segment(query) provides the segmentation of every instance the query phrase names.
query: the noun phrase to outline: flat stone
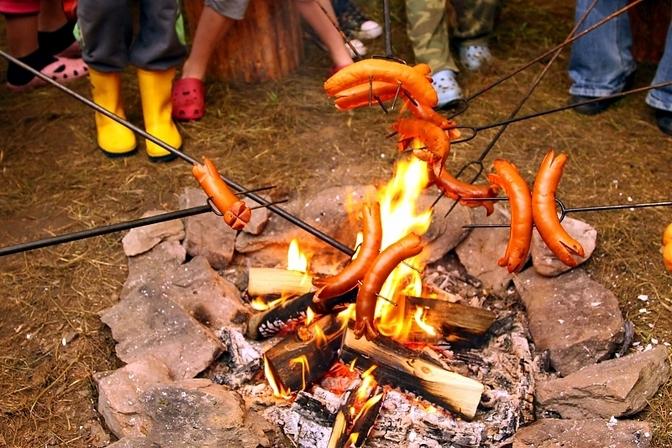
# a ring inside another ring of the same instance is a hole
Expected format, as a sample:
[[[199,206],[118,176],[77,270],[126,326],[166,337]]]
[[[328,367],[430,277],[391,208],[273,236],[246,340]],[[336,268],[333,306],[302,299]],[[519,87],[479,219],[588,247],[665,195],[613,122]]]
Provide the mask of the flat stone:
[[[179,241],[183,239],[185,235],[184,226],[180,219],[173,220],[141,227],[133,228],[123,237],[122,242],[124,253],[128,256],[133,256],[141,254],[148,251],[163,241]],[[143,214],[142,218],[159,215],[167,212],[164,210],[152,210]]]
[[[143,436],[147,429],[148,421],[142,413],[142,407],[139,401],[140,395],[152,385],[159,383],[166,383],[172,381],[169,370],[162,362],[152,356],[136,361],[114,371],[94,373],[93,377],[98,389],[98,412],[104,417],[106,425],[117,438]]]
[[[535,269],[539,274],[546,276],[556,276],[573,268],[566,265],[557,258],[546,245],[541,238],[536,229],[534,229],[531,250],[532,261]],[[589,224],[577,219],[567,217],[561,222],[567,232],[581,244],[584,249],[585,256],[581,257],[577,255],[572,256],[579,266],[586,261],[592,254],[596,246],[597,238],[597,230]]]
[[[268,208],[263,207],[252,211],[251,220],[243,227],[243,232],[253,235],[258,235],[263,232],[268,222],[270,213]],[[255,200],[248,198],[244,198],[245,201],[248,207],[252,208],[262,205]],[[271,198],[265,195],[260,195],[264,200],[271,202]]]
[[[107,446],[107,448],[164,448],[159,445],[152,442],[145,437],[134,437],[132,438],[124,438],[117,441]]]
[[[179,241],[166,241],[159,244],[149,251],[139,255],[128,258],[128,276],[120,294],[121,300],[130,291],[158,277],[161,277],[166,271],[170,271],[184,263],[187,253]]]
[[[605,418],[627,416],[635,414],[645,408],[647,403],[670,377],[670,367],[667,361],[668,351],[663,345],[653,349],[606,361],[586,367],[563,378],[554,379],[538,382],[535,396],[538,403],[544,411],[551,411],[558,414],[563,418],[571,419],[592,418],[600,417]]]
[[[581,269],[574,269],[560,276],[552,278],[541,276],[532,267],[514,277],[515,285],[527,309],[530,332],[538,351],[548,350],[552,367],[562,376],[568,375],[584,367],[609,358],[623,342],[624,332],[624,323],[616,297],[612,292],[593,280]]]
[[[198,447],[204,448],[227,447],[252,448],[272,446],[266,432],[273,432],[273,428],[255,412],[245,408],[242,398],[236,393],[205,379],[191,379],[169,384],[155,386],[145,393],[141,399],[144,411],[152,422],[145,437],[159,446],[175,448]]]
[[[200,255],[205,257],[214,269],[222,269],[228,266],[233,256],[236,237],[236,232],[225,223],[222,218],[214,213],[205,213],[198,215],[192,216],[185,219],[185,227],[186,233],[183,244],[188,254],[193,257]],[[207,204],[207,197],[202,190],[195,188],[185,188],[179,199],[180,208],[188,208]]]
[[[585,420],[542,419],[519,430],[515,435],[513,441],[513,448],[649,448],[651,441],[651,430],[648,422],[626,420],[616,421],[615,419],[610,421],[597,419]]]
[[[513,274],[509,273],[506,267],[498,266],[497,261],[504,255],[509,237],[509,228],[477,228],[472,230],[466,238],[456,247],[456,252],[460,261],[464,266],[469,274],[479,279],[483,284],[484,288],[497,295],[504,295],[513,278]],[[496,204],[495,211],[490,217],[486,217],[484,212],[481,208],[473,210],[474,222],[481,223],[498,224],[510,222],[510,213],[504,208]],[[457,206],[454,212],[459,208],[465,208]]]
[[[430,243],[427,246],[429,257],[427,261],[429,263],[439,260],[447,253],[453,249],[469,235],[469,230],[464,228],[465,225],[472,223],[472,215],[467,207],[458,206],[447,216],[445,216],[453,202],[445,199],[438,202],[433,209],[432,220],[429,228],[423,238]],[[436,199],[436,194],[423,193],[417,203],[417,209],[422,210],[429,208]]]
[[[211,329],[217,331],[234,323],[242,323],[245,319],[247,312],[241,300],[240,291],[230,282],[219,275],[210,265],[205,257],[197,256],[187,263],[177,267],[168,279],[169,287],[164,289],[169,298],[176,303],[202,324]]]
[[[117,355],[122,361],[129,363],[153,356],[169,367],[172,376],[177,379],[191,378],[206,368],[221,352],[223,348],[220,342],[211,332],[192,317],[175,302],[171,300],[158,284],[145,284],[131,291],[117,304],[101,312],[101,320],[111,328],[113,338],[117,341],[116,350]]]

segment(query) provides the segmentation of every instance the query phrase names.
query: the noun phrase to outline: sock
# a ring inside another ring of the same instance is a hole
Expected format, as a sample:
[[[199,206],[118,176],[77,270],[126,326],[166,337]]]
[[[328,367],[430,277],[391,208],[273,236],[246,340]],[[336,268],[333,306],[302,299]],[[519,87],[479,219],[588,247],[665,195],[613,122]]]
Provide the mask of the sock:
[[[28,84],[34,77],[34,75],[28,71],[11,62],[8,64],[7,75],[7,82],[15,86],[20,86]],[[36,70],[41,70],[48,65],[56,61],[54,57],[38,48],[36,51],[26,56],[18,58],[20,60]]]
[[[47,32],[43,31],[38,31],[38,43],[41,50],[48,54],[53,55],[59,54],[66,49],[73,43],[76,41],[73,32],[75,22],[66,22],[62,27],[54,31]]]

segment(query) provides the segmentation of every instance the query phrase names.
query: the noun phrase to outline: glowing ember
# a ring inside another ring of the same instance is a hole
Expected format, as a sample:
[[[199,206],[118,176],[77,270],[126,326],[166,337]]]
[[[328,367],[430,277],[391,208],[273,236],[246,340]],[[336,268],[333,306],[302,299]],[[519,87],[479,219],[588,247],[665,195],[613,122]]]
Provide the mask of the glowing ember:
[[[383,227],[383,235],[382,250],[412,232],[422,236],[427,230],[431,222],[431,210],[418,212],[415,205],[428,183],[427,166],[425,162],[414,157],[407,160],[400,160],[395,167],[395,174],[388,184],[379,189],[378,197],[381,207],[381,220]],[[422,253],[401,264],[392,272],[381,289],[380,296],[386,299],[378,301],[376,315],[379,319],[378,328],[382,334],[402,340],[410,328],[410,322],[404,322],[404,303],[396,298],[401,294],[422,295],[422,282],[420,272],[424,264],[424,257]]]
[[[424,321],[425,310],[422,306],[417,306],[414,318],[416,325],[426,333],[431,336],[436,336],[437,333],[435,328]]]
[[[310,369],[307,357],[305,355],[301,355],[301,356],[294,358],[290,360],[290,365],[293,365],[297,364],[301,365],[302,373],[302,385],[301,390],[306,390],[306,376],[310,373]]]
[[[263,357],[264,363],[264,373],[267,380],[269,384],[273,391],[273,396],[284,399],[291,399],[291,391],[285,388],[283,384],[276,377],[276,375],[269,363],[266,356]]]

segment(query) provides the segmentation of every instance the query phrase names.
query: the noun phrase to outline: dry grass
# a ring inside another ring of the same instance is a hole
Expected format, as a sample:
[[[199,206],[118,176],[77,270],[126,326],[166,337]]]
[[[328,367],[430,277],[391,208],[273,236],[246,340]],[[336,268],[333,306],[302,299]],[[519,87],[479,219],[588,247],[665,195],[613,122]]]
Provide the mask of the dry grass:
[[[109,330],[100,323],[97,313],[115,302],[127,270],[118,235],[112,235],[0,259],[0,446],[89,446],[96,443],[90,429],[97,419],[91,373],[118,367]],[[0,160],[2,183],[0,190],[0,241],[5,245],[42,236],[135,218],[149,208],[174,208],[180,188],[195,185],[185,164],[151,165],[143,155],[120,161],[107,160],[95,148],[92,116],[84,107],[50,88],[23,95],[0,94]],[[187,151],[194,156],[209,155],[227,175],[249,186],[272,184],[280,186],[276,195],[347,183],[369,182],[388,176],[394,157],[394,145],[384,137],[393,119],[377,110],[337,113],[320,89],[327,70],[322,53],[308,45],[308,58],[298,73],[281,82],[250,86],[208,85],[209,111],[204,121],[183,126]],[[658,131],[641,95],[620,101],[611,111],[592,119],[565,112],[510,126],[488,160],[501,156],[517,163],[530,180],[548,146],[571,155],[559,193],[570,206],[669,199],[672,188],[672,141]],[[625,315],[635,323],[640,343],[672,341],[672,280],[663,268],[658,243],[664,226],[672,220],[672,209],[651,209],[633,212],[594,213],[581,216],[599,229],[599,246],[586,267],[593,277],[617,293]],[[498,60],[488,72],[462,77],[462,85],[472,92],[565,37],[571,25],[572,2],[538,2],[510,0],[504,9],[493,48]],[[535,74],[526,72],[478,99],[459,120],[462,124],[481,124],[506,116]],[[568,84],[566,73],[567,57],[565,52],[524,110],[529,112],[565,103]],[[672,446],[672,387],[665,386],[642,416],[654,424],[656,447]],[[455,146],[450,167],[456,169],[465,161],[476,157],[492,134],[491,130],[469,143]],[[402,2],[394,1],[395,51],[412,60],[404,35]],[[134,77],[127,75],[127,111],[131,120],[140,122]],[[636,84],[643,85],[651,79],[651,67],[643,67]],[[636,298],[641,293],[650,296],[646,304]],[[85,81],[74,86],[86,94]]]

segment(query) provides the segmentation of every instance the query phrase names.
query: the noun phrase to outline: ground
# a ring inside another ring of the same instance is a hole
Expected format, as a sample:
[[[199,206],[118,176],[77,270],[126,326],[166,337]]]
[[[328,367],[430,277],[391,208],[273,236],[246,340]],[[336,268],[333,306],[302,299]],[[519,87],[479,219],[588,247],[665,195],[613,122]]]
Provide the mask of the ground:
[[[126,273],[126,261],[120,245],[121,234],[113,234],[0,259],[0,446],[93,446],[100,437],[92,373],[119,367],[109,330],[101,323],[97,313],[115,303]],[[150,208],[175,209],[181,188],[195,185],[187,166],[178,160],[170,164],[151,164],[143,154],[124,160],[107,160],[95,147],[93,116],[87,108],[50,87],[17,96],[3,88],[0,92],[0,245],[5,245],[139,217]],[[393,142],[385,137],[394,118],[376,109],[345,113],[337,112],[320,88],[328,69],[324,54],[311,43],[306,43],[306,57],[298,72],[285,80],[257,85],[230,85],[216,81],[208,84],[208,114],[201,122],[182,126],[186,151],[195,156],[208,155],[230,177],[248,186],[277,185],[274,197],[333,185],[380,181],[388,177],[396,155]],[[672,139],[658,130],[641,94],[624,99],[604,114],[589,118],[567,111],[510,126],[485,163],[499,157],[514,161],[529,180],[549,146],[571,156],[559,192],[566,205],[577,206],[672,199]],[[672,207],[633,211],[581,214],[599,230],[598,247],[585,269],[620,298],[624,315],[634,323],[640,344],[672,342],[672,278],[663,268],[660,247],[661,232],[672,219]],[[473,92],[563,39],[572,26],[573,2],[535,2],[531,0],[506,1],[492,48],[497,60],[488,71],[459,78],[467,92]],[[527,88],[540,64],[473,101],[466,113],[458,117],[460,124],[482,124],[505,117]],[[564,51],[522,113],[563,105],[566,101],[568,52]],[[668,383],[639,417],[654,425],[654,447],[672,446],[672,386]],[[449,168],[455,170],[467,160],[476,158],[494,131],[484,132],[470,143],[454,146]],[[393,0],[395,53],[412,61],[404,31],[403,2]],[[128,116],[140,123],[138,97],[132,73],[125,79]],[[644,64],[637,73],[636,86],[648,84],[654,68]],[[73,85],[78,92],[89,95],[86,81]],[[381,40],[372,49],[381,52]],[[368,11],[380,19],[378,9]]]

